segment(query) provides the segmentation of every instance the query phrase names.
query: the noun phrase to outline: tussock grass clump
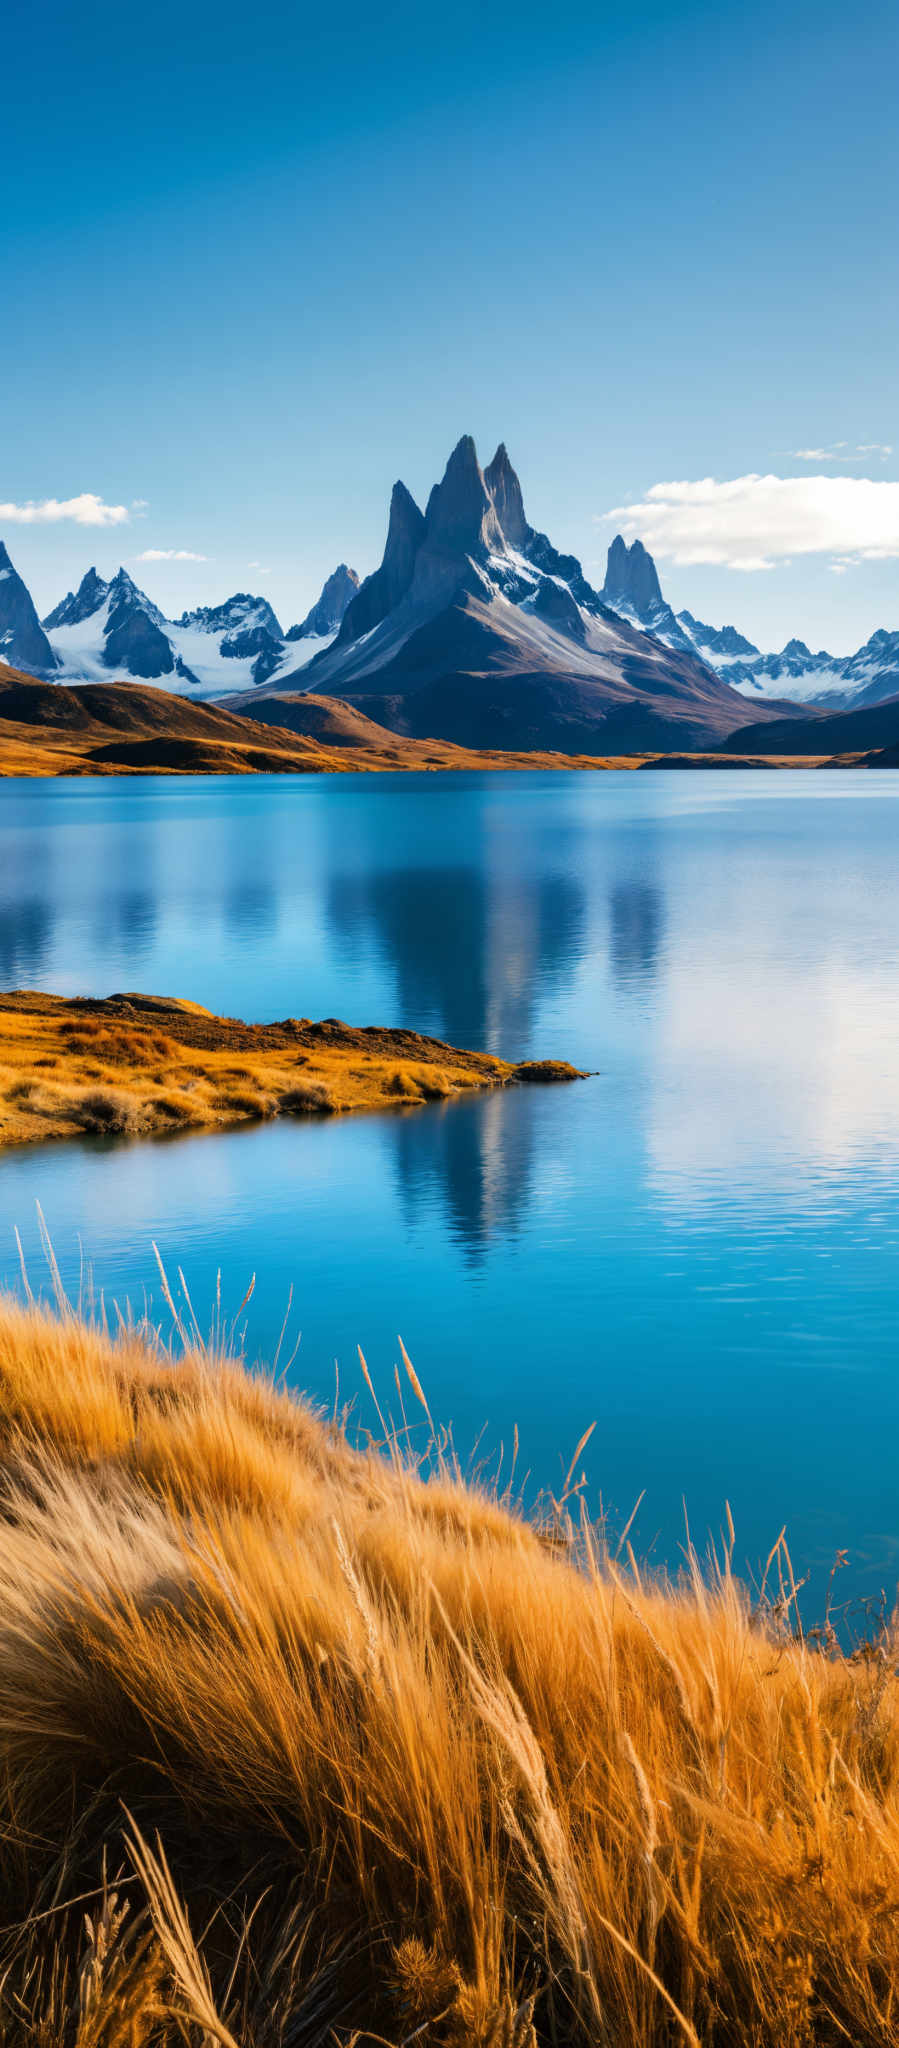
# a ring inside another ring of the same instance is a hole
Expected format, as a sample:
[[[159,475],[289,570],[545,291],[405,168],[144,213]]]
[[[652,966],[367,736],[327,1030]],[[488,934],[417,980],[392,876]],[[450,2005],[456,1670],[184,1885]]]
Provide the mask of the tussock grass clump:
[[[141,1106],[134,1097],[120,1090],[95,1088],[81,1093],[71,1102],[70,1113],[74,1121],[86,1131],[101,1133],[137,1133],[145,1127],[145,1118]]]
[[[212,1097],[212,1105],[214,1109],[228,1113],[232,1117],[253,1119],[262,1118],[272,1113],[273,1100],[258,1089],[230,1087]]]
[[[333,1092],[323,1084],[310,1081],[295,1084],[280,1095],[278,1106],[280,1113],[293,1116],[325,1116],[335,1113],[337,1105]]]
[[[6,1301],[0,1318],[0,2041],[36,2048],[210,2048],[321,2048],[418,2042],[441,2048],[799,2047],[895,2042],[899,2017],[899,1707],[892,1638],[856,1657],[791,1637],[774,1615],[754,1616],[728,1565],[665,1590],[610,1562],[586,1519],[571,1527],[563,1500],[548,1531],[462,1481],[432,1441],[425,1470],[391,1446],[355,1450],[342,1432],[264,1380],[197,1350],[174,1360],[133,1329],[117,1336]],[[425,1398],[409,1364],[416,1413]]]
[[[421,1090],[418,1077],[410,1074],[408,1070],[398,1067],[390,1075],[386,1083],[386,1090],[389,1096],[402,1100],[421,1100]]]

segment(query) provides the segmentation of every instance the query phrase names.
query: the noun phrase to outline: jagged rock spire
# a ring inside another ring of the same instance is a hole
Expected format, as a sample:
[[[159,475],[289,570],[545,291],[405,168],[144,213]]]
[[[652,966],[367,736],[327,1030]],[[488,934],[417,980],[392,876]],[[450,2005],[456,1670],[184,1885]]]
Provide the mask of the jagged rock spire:
[[[485,548],[502,547],[502,533],[492,499],[479,464],[475,444],[471,435],[464,435],[453,450],[441,481],[431,492],[426,515],[426,539],[428,546],[446,554],[469,555]]]
[[[393,594],[390,599],[391,604],[397,602],[411,583],[415,557],[424,535],[425,521],[419,507],[403,482],[398,479],[392,490],[386,546],[381,566],[386,585]]]
[[[510,461],[505,443],[500,442],[492,461],[484,473],[485,483],[492,499],[498,520],[507,544],[517,550],[525,546],[530,533],[524,510],[522,491],[518,477]]]
[[[338,644],[343,646],[378,625],[405,595],[412,581],[417,556],[425,531],[425,521],[420,509],[403,482],[398,480],[393,487],[384,555],[379,569],[365,580],[345,611],[338,636]]]
[[[608,551],[606,576],[601,595],[603,600],[614,609],[617,603],[625,602],[639,615],[649,613],[653,607],[664,603],[654,561],[639,539],[635,539],[629,548],[621,534],[615,536]]]

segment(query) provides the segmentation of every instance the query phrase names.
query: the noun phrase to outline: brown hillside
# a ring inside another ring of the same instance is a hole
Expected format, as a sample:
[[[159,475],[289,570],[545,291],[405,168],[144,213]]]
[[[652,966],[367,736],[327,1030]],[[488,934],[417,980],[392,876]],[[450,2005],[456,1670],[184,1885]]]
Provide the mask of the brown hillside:
[[[9,775],[108,773],[128,771],[211,772],[306,771],[342,765],[324,758],[313,741],[260,725],[215,706],[197,703],[148,685],[118,682],[68,687],[45,683],[0,663],[0,772]]]

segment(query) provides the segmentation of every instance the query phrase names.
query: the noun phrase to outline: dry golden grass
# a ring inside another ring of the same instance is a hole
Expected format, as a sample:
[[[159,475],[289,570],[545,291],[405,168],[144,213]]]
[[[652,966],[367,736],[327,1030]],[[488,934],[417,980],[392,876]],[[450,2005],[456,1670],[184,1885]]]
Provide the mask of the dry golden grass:
[[[97,1001],[69,1000],[31,991],[0,996],[0,1144],[24,1143],[85,1132],[139,1135],[222,1125],[274,1116],[318,1116],[422,1103],[470,1089],[579,1078],[575,1069],[558,1062],[511,1064],[486,1055],[459,1050],[411,1032],[353,1028],[334,1020],[319,1025],[304,1019],[260,1026],[218,1017],[195,1004],[131,995]]]
[[[144,1334],[103,1332],[0,1300],[0,2042],[35,2048],[211,2048],[333,2048],[340,2043],[435,2044],[435,2048],[644,2048],[686,2042],[709,2048],[795,2048],[895,2042],[899,2033],[899,1706],[891,1640],[856,1658],[794,1640],[775,1612],[755,1619],[728,1568],[666,1592],[606,1559],[585,1520],[572,1528],[563,1501],[547,1529],[462,1483],[431,1442],[428,1476],[391,1446],[363,1450],[268,1381],[198,1350],[171,1360]],[[430,1433],[424,1395],[409,1364],[406,1400]]]

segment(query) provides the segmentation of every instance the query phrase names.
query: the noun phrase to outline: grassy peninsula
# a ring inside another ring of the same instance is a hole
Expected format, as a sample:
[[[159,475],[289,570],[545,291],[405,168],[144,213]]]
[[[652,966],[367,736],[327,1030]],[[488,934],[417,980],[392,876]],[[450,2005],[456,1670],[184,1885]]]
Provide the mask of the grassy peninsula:
[[[140,1135],[222,1126],[280,1115],[314,1117],[420,1104],[470,1090],[582,1078],[568,1063],[554,1061],[506,1062],[492,1056],[455,1048],[412,1031],[354,1027],[333,1018],[320,1023],[298,1018],[260,1026],[218,1016],[191,1002],[129,994],[94,1000],[20,991],[0,995],[0,1144],[18,1144],[88,1132]]]
[[[0,1299],[0,1812],[0,2039],[30,2048],[211,2048],[410,2048],[620,2048],[804,2048],[894,2041],[899,2000],[899,1699],[892,1642],[847,1656],[827,1637],[812,1645],[796,1634],[790,1592],[754,1612],[727,1564],[666,1590],[608,1555],[579,1504],[577,1453],[564,1495],[539,1522],[462,1481],[435,1441],[422,1387],[403,1353],[390,1406],[422,1426],[423,1462],[367,1407],[376,1437],[360,1451],[336,1423],[204,1348],[169,1356],[147,1331],[102,1329]]]

